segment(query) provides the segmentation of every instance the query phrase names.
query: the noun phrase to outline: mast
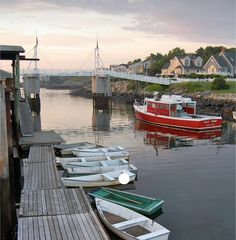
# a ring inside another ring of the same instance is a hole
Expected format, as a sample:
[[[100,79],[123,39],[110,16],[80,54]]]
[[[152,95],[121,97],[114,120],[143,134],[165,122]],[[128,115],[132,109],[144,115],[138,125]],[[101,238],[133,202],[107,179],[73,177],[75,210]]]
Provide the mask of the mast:
[[[100,68],[99,59],[99,51],[98,40],[98,36],[97,38],[95,52],[95,72],[98,72],[96,71]]]
[[[37,59],[38,57],[38,50],[37,52],[38,44],[38,38],[36,33],[36,43],[34,47],[34,58]],[[37,61],[34,61],[34,74],[37,75],[38,74],[38,70]]]

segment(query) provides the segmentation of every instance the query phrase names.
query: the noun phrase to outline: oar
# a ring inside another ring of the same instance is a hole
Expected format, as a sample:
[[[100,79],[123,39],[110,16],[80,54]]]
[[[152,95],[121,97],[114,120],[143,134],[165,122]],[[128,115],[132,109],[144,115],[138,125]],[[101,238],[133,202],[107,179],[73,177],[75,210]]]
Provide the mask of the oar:
[[[135,200],[133,200],[123,196],[121,196],[110,191],[106,189],[102,188],[103,190],[109,193],[119,197],[127,200],[134,203],[138,204],[142,204],[142,203]]]

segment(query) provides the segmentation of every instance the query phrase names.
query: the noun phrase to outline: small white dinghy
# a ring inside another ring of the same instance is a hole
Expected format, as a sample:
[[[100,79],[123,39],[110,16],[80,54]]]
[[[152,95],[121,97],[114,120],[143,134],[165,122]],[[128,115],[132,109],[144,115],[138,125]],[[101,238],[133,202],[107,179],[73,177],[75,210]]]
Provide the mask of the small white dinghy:
[[[129,177],[129,182],[131,182],[135,180],[136,176],[136,174],[131,172],[127,170],[118,170],[120,171],[115,171],[98,174],[89,175],[76,177],[62,177],[61,179],[65,187],[99,187],[104,186],[119,185],[120,183],[118,178],[122,173],[126,173]]]
[[[73,155],[72,150],[83,149],[95,148],[99,147],[103,147],[103,146],[88,142],[81,142],[77,143],[67,144],[62,144],[56,145],[55,144],[54,149],[56,152],[57,153],[63,156],[66,155]]]
[[[74,168],[85,167],[83,168],[92,167],[112,166],[127,165],[128,163],[128,161],[122,158],[118,159],[111,160],[99,161],[94,161],[86,162],[88,161],[74,162],[63,162],[62,160],[61,164],[62,166],[65,170],[69,168]]]
[[[82,149],[74,150],[72,151],[75,156],[80,157],[100,157],[104,156],[113,157],[122,157],[127,158],[129,157],[129,153],[122,147],[118,146],[111,146],[109,147],[98,148],[88,149]]]
[[[169,234],[171,232],[159,224],[144,216],[134,211],[119,205],[99,198],[95,198],[96,205],[100,219],[110,230],[123,239],[131,240],[135,239],[144,240],[168,240]]]
[[[105,165],[101,166],[87,167],[85,167],[67,168],[67,172],[68,176],[78,176],[96,174],[110,172],[114,171],[123,170],[127,170],[136,174],[137,174],[137,168],[132,164],[126,164],[108,165],[105,163],[109,161],[104,161]],[[117,160],[115,160],[110,160],[110,162],[113,162]]]
[[[61,163],[74,162],[85,162],[102,161],[114,159],[119,159],[116,157],[102,156],[100,157],[72,157],[68,158],[62,157],[64,158],[60,157],[56,157],[56,163],[57,165],[61,165]]]

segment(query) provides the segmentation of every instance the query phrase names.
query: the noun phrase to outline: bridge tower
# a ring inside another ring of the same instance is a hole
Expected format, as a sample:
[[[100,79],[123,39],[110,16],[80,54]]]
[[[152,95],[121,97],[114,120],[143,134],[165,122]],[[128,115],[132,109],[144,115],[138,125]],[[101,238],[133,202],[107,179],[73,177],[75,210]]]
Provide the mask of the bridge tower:
[[[33,61],[34,65],[32,73],[23,76],[23,86],[25,95],[25,99],[28,99],[31,106],[31,110],[38,112],[40,111],[40,76],[38,70],[38,63],[37,65],[38,57],[38,39],[36,35],[36,41],[35,45],[33,49],[34,50]],[[30,63],[29,67],[31,65]]]
[[[110,76],[106,74],[102,71],[106,69],[105,68],[101,58],[100,57],[98,42],[98,39],[97,41],[95,51],[95,76],[92,77],[92,87],[93,101],[93,105],[96,109],[100,109],[104,110],[105,109],[109,109],[111,106],[111,96],[112,96],[110,84]]]

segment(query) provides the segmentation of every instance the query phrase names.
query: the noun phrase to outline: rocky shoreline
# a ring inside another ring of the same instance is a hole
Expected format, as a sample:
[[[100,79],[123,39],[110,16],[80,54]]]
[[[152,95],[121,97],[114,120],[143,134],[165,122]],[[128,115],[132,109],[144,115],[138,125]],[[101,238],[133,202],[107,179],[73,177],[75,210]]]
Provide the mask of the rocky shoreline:
[[[210,92],[201,92],[190,94],[186,94],[182,92],[172,92],[169,94],[180,94],[187,97],[191,97],[193,100],[197,101],[197,112],[202,114],[211,113],[219,113],[225,121],[233,121],[232,111],[236,111],[236,94],[214,94]],[[142,99],[145,97],[149,97],[154,95],[149,93],[139,91],[141,92],[136,92],[133,90],[129,90],[128,84],[124,81],[111,82],[112,94],[112,100],[118,102],[129,104],[133,104],[135,99]],[[43,85],[42,87],[53,89],[59,89],[70,90],[70,96],[80,96],[88,98],[92,98],[91,81],[84,80],[76,83],[72,82],[65,82],[64,84],[56,85]]]

